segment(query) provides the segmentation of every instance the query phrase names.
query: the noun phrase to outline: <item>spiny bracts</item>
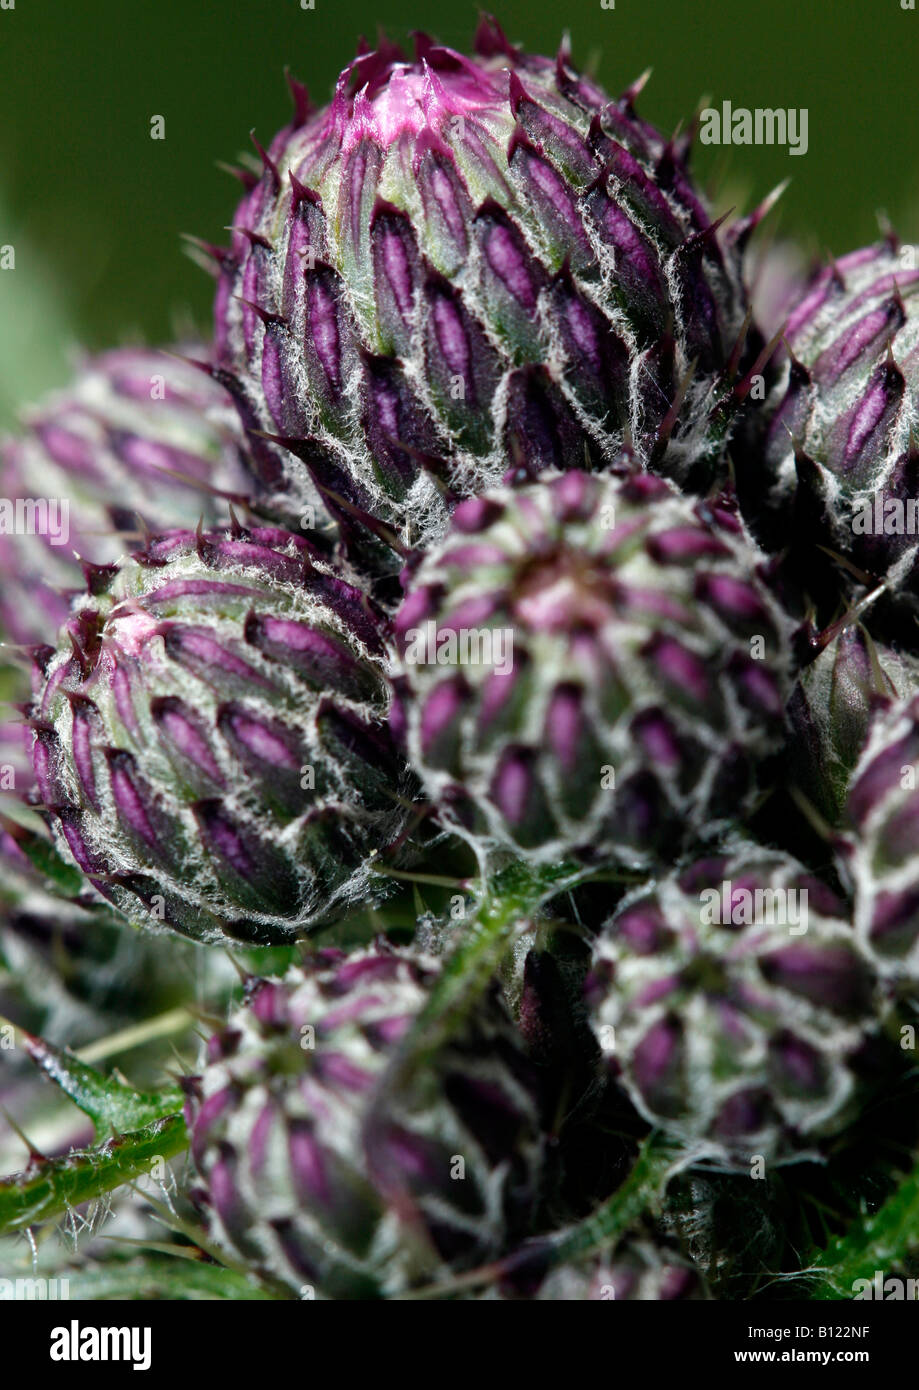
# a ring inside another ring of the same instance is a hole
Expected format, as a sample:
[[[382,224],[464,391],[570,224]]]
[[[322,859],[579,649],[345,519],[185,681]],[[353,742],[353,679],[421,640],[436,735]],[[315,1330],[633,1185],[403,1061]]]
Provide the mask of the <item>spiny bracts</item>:
[[[385,722],[389,700],[381,624],[364,594],[326,566],[304,539],[274,528],[234,528],[227,531],[167,533],[118,565],[91,570],[89,592],[77,602],[56,648],[37,653],[41,679],[32,712],[33,762],[40,797],[59,842],[95,886],[135,923],[173,928],[198,939],[269,943],[292,938],[365,888],[370,852],[384,850],[402,823],[408,779],[389,742]]]
[[[874,973],[859,952],[844,904],[824,885],[786,855],[746,845],[690,865],[629,894],[597,937],[587,989],[595,1032],[609,1066],[646,1119],[703,1153],[745,1168],[756,1154],[771,1159],[790,1156],[843,1123],[857,1084],[854,1059],[874,1028]]]
[[[296,117],[272,142],[237,211],[231,249],[217,252],[216,342],[220,378],[233,391],[252,438],[261,496],[289,522],[320,499],[350,536],[369,518],[386,524],[400,545],[423,546],[442,532],[451,502],[498,484],[508,470],[601,466],[629,440],[641,461],[687,482],[706,482],[722,455],[731,399],[745,394],[744,367],[750,354],[738,246],[719,236],[686,171],[687,139],[668,141],[634,113],[637,86],[615,101],[574,69],[564,48],[555,60],[527,55],[510,44],[492,21],[482,22],[472,59],[418,36],[414,61],[389,42],[358,56],[340,76],[332,104],[314,114],[295,83]],[[742,240],[750,224],[738,223],[734,239]]]
[[[702,504],[679,496],[668,481],[632,469],[624,459],[621,476],[591,476],[576,470],[526,487],[505,489],[459,505],[447,540],[432,549],[415,573],[394,624],[401,695],[398,712],[412,761],[445,818],[494,842],[546,861],[580,852],[641,866],[673,853],[682,842],[749,807],[756,785],[756,766],[781,740],[782,710],[790,686],[789,622],[757,572],[764,559],[727,503]]]
[[[435,959],[380,943],[347,956],[337,950],[322,949],[280,980],[251,981],[245,1001],[208,1045],[205,1069],[186,1083],[194,1162],[203,1184],[201,1195],[216,1238],[229,1250],[300,1294],[309,1286],[316,1297],[347,1299],[392,1297],[501,1252],[521,1231],[538,1189],[542,1148],[537,1091],[511,1022],[495,991],[486,997],[454,1037],[430,1060],[412,1086],[399,1086],[380,1108],[375,1103],[393,1055],[426,1002],[441,967]]]

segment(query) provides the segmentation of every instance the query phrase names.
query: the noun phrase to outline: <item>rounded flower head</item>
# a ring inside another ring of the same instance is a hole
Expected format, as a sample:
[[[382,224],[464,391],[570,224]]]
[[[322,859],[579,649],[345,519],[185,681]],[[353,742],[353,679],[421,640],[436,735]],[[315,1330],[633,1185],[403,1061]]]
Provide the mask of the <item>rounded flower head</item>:
[[[637,1108],[651,1123],[700,1148],[745,1166],[754,1154],[780,1158],[803,1148],[810,1138],[842,1125],[855,1085],[854,1056],[872,1030],[872,971],[860,955],[841,902],[793,860],[772,851],[741,847],[731,853],[703,860],[634,892],[624,900],[597,938],[588,990],[594,1029],[611,1069],[618,1074]]]
[[[406,780],[384,730],[389,698],[380,625],[364,595],[317,559],[306,541],[281,530],[235,528],[227,532],[169,532],[118,565],[91,571],[89,588],[61,634],[59,647],[39,653],[41,679],[33,710],[33,762],[39,793],[60,843],[98,889],[135,922],[166,926],[204,940],[234,937],[261,943],[289,939],[366,886],[368,856],[386,847],[404,818],[400,798]]]
[[[206,1067],[186,1085],[193,1154],[216,1238],[231,1251],[299,1292],[309,1285],[318,1297],[353,1299],[395,1296],[446,1273],[492,1257],[521,1232],[535,1195],[540,1167],[539,1107],[530,1071],[497,993],[486,997],[470,1021],[430,1060],[417,1084],[399,1086],[382,1107],[374,1105],[393,1055],[426,1001],[440,968],[434,959],[380,944],[350,956],[324,949],[277,981],[252,981],[245,1002],[208,1044]]]
[[[755,785],[754,764],[776,747],[789,677],[787,621],[756,572],[761,558],[730,509],[684,500],[665,480],[625,470],[623,477],[592,477],[576,471],[519,489],[505,489],[459,506],[448,539],[432,549],[414,575],[395,623],[408,747],[432,797],[492,840],[547,860],[583,850],[643,865],[746,805]]]
[[[221,498],[244,496],[252,486],[244,464],[245,440],[230,396],[199,369],[160,349],[124,348],[87,360],[72,383],[26,414],[22,433],[0,442],[0,490],[7,513],[0,528],[0,626],[12,641],[29,645],[52,641],[68,612],[68,593],[84,587],[79,559],[105,565],[143,543],[144,529],[214,524],[227,505]]]
[[[385,523],[406,544],[423,545],[443,529],[451,501],[500,482],[509,464],[539,472],[612,459],[628,433],[643,461],[679,476],[706,475],[721,446],[709,416],[727,392],[745,309],[735,250],[723,246],[685,170],[683,142],[668,143],[634,113],[631,91],[616,102],[573,69],[566,50],[555,61],[523,54],[485,21],[471,59],[419,36],[413,61],[389,44],[359,55],[340,76],[332,105],[311,114],[299,87],[296,119],[274,139],[237,213],[231,250],[221,254],[216,310],[218,362],[247,425],[263,433],[253,445],[263,496],[287,515],[320,497],[349,534],[366,517]]]

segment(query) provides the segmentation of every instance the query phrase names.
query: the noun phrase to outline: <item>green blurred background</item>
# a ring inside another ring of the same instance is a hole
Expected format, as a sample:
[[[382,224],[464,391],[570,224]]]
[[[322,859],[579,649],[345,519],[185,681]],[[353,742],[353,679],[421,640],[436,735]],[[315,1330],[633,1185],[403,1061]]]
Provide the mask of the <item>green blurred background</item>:
[[[19,404],[63,379],[77,344],[97,348],[131,338],[162,341],[192,323],[207,331],[212,281],[182,252],[181,232],[222,242],[237,199],[238,184],[215,166],[245,150],[252,126],[265,143],[289,115],[285,63],[324,101],[361,32],[373,36],[380,24],[397,39],[423,27],[453,46],[468,47],[479,7],[463,0],[314,0],[313,10],[291,0],[14,0],[14,8],[0,8],[0,246],[15,246],[16,270],[0,271],[0,425]],[[596,0],[504,0],[496,12],[512,39],[553,54],[563,25],[570,30],[575,60],[616,94],[650,64],[655,72],[641,102],[642,113],[667,130],[690,118],[701,95],[738,106],[809,108],[809,151],[798,159],[778,147],[698,148],[696,173],[747,207],[789,174],[794,179],[782,203],[779,231],[799,238],[810,252],[840,253],[876,237],[878,209],[884,209],[904,236],[919,237],[919,129],[915,101],[919,63],[919,11],[904,9],[900,0],[617,0],[611,10]],[[166,140],[150,139],[151,117],[165,116]]]

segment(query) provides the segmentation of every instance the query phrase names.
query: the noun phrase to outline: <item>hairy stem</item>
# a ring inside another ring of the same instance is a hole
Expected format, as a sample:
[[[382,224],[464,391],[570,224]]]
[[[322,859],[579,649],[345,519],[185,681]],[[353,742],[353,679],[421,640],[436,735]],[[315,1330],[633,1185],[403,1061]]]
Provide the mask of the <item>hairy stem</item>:
[[[136,1132],[116,1137],[93,1149],[76,1150],[57,1158],[34,1156],[27,1169],[0,1182],[0,1233],[23,1228],[64,1215],[70,1210],[107,1194],[123,1184],[148,1173],[157,1160],[165,1162],[182,1152],[189,1141],[182,1116],[174,1115],[164,1120],[158,1120]]]

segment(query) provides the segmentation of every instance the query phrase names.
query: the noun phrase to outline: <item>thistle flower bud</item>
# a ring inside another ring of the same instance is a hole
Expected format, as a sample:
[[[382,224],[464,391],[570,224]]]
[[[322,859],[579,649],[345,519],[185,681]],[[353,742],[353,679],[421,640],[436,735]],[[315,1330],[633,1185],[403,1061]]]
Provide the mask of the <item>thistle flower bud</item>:
[[[91,571],[88,593],[76,604],[55,652],[42,654],[40,690],[33,707],[33,764],[39,791],[59,844],[98,889],[135,923],[170,927],[198,939],[274,943],[292,938],[366,888],[369,855],[386,847],[404,819],[400,797],[407,779],[384,730],[389,699],[380,622],[364,595],[320,561],[305,540],[274,528],[224,532],[169,532],[118,565]]]
[[[844,1123],[855,1086],[854,1057],[875,1026],[872,1010],[873,973],[860,954],[844,908],[832,892],[789,857],[750,846],[695,863],[627,896],[597,938],[588,992],[595,1032],[608,1062],[645,1118],[686,1142],[743,1167],[755,1156],[782,1158]]]
[[[842,629],[811,663],[801,670],[787,708],[789,726],[788,765],[793,782],[832,827],[840,825],[852,774],[866,744],[873,713],[899,698],[919,690],[919,663],[907,655],[874,643],[865,628],[855,623]]]
[[[186,1082],[193,1155],[214,1235],[230,1251],[303,1295],[304,1285],[320,1298],[392,1297],[501,1252],[508,1241],[521,1236],[538,1184],[541,1150],[537,1101],[530,1072],[496,991],[486,998],[454,1038],[435,1054],[416,1084],[399,1088],[376,1119],[373,1104],[393,1054],[423,1007],[440,968],[434,959],[382,944],[350,955],[323,949],[281,979],[250,982],[245,1002],[208,1044],[203,1074]]]
[[[848,822],[854,833],[850,846],[849,868],[855,883],[856,925],[860,941],[884,977],[899,979],[914,988],[919,976],[919,866],[916,854],[919,832],[919,696],[895,701],[875,715],[866,747],[853,774],[846,805]]]
[[[707,479],[726,427],[709,419],[736,374],[745,310],[737,248],[723,245],[686,171],[684,140],[666,141],[634,113],[635,88],[616,101],[574,70],[566,49],[554,60],[522,54],[485,20],[471,59],[419,36],[414,61],[390,43],[359,55],[340,75],[332,104],[313,114],[295,83],[296,117],[261,154],[265,172],[247,179],[229,252],[220,252],[216,320],[220,375],[236,396],[245,425],[256,432],[254,451],[263,499],[287,516],[322,498],[348,532],[361,517],[385,523],[406,544],[422,548],[443,531],[450,502],[498,484],[510,464],[537,473],[612,460],[628,435],[642,461],[684,480]]]
[[[757,573],[762,558],[727,505],[694,503],[678,495],[666,480],[624,469],[624,476],[597,478],[575,471],[534,485],[492,493],[458,507],[448,539],[430,551],[413,576],[395,623],[403,718],[412,761],[445,817],[493,841],[546,861],[571,854],[605,855],[640,866],[672,853],[687,839],[743,811],[755,791],[757,763],[778,746],[790,676],[789,623]]]
[[[919,464],[914,441],[914,400],[919,384],[919,274],[915,247],[900,248],[891,241],[851,253],[818,273],[789,316],[785,336],[792,353],[765,445],[766,483],[772,490],[772,503],[782,509],[796,496],[804,545],[821,539],[879,580],[887,577],[898,602],[919,606],[919,512],[915,498]]]
[[[27,645],[51,642],[68,613],[68,594],[85,584],[78,559],[106,565],[143,542],[143,529],[214,524],[226,507],[220,495],[242,496],[251,488],[243,461],[244,439],[229,395],[200,370],[164,351],[142,348],[118,349],[88,360],[70,385],[27,414],[22,434],[0,444],[0,626],[13,641]]]

